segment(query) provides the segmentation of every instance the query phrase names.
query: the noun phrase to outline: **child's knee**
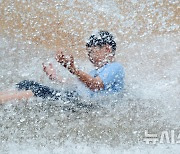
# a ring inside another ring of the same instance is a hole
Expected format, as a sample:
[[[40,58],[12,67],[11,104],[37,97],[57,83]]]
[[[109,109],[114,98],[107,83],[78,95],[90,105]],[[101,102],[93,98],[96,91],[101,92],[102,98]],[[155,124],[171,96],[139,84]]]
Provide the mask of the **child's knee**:
[[[20,82],[16,84],[16,85],[19,91],[20,90],[30,90],[30,87],[35,84],[35,82],[31,80],[24,80]]]

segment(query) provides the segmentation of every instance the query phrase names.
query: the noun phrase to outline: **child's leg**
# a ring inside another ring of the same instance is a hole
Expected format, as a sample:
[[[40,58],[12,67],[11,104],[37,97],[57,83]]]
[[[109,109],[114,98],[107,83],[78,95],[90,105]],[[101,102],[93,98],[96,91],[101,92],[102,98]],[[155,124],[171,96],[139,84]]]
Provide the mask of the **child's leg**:
[[[23,99],[27,99],[35,95],[33,93],[31,90],[26,90],[28,91],[15,91],[8,93],[5,94],[0,96],[0,104],[4,103],[11,100],[17,100],[15,99],[19,100]]]
[[[5,89],[7,90],[4,90],[0,92],[0,96],[5,94],[14,92],[16,90],[9,89]]]
[[[64,101],[74,101],[78,99],[79,98],[79,94],[78,96],[77,92],[73,91],[69,91],[69,90],[63,92],[62,90],[59,90],[45,86],[37,82],[30,80],[24,80],[17,84],[17,88],[20,90],[31,90],[33,92],[34,96],[43,98],[44,99],[54,100],[58,100],[60,99]]]
[[[23,98],[28,98],[33,96],[40,97],[44,99],[57,100],[61,99],[65,101],[71,101],[76,100],[78,99],[77,94],[75,91],[68,91],[62,92],[61,90],[57,90],[44,85],[40,84],[37,82],[29,80],[25,80],[15,85],[17,86],[16,88],[20,91],[13,91],[15,92],[5,94],[1,96],[0,94],[0,105],[3,102],[15,99],[19,99],[19,100]],[[21,91],[22,90],[24,91]]]

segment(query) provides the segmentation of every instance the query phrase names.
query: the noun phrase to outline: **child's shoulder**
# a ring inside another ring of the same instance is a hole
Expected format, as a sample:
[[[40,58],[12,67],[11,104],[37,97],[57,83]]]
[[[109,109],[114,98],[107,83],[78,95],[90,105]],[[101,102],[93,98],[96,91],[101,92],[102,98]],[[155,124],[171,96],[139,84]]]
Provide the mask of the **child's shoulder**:
[[[123,69],[123,65],[122,67],[121,63],[117,62],[111,62],[113,63],[109,63],[108,62],[107,67],[117,69]]]

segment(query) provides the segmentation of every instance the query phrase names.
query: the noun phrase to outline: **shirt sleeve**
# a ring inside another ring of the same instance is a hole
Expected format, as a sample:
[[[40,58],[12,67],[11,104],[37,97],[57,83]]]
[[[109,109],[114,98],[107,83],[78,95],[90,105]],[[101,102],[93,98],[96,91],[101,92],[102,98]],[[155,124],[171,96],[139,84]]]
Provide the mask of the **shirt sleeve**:
[[[104,86],[104,90],[106,90],[112,87],[116,81],[118,83],[121,79],[122,81],[123,75],[123,70],[121,66],[117,64],[113,64],[109,66],[108,66],[101,72],[100,72],[98,76],[100,77],[103,82]]]

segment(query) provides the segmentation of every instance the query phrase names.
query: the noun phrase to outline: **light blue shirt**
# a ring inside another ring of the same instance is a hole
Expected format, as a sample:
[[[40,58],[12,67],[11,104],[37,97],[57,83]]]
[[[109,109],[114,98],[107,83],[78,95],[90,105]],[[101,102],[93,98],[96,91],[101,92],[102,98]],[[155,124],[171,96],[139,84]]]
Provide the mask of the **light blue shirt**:
[[[108,63],[106,64],[102,67],[98,69],[93,70],[89,73],[92,77],[96,77],[99,76],[103,82],[104,86],[104,88],[98,91],[90,91],[90,95],[93,96],[96,94],[100,94],[99,93],[103,94],[107,95],[106,94],[119,92],[123,89],[124,85],[124,77],[125,75],[123,67],[120,63],[116,62],[112,62],[114,63]]]

